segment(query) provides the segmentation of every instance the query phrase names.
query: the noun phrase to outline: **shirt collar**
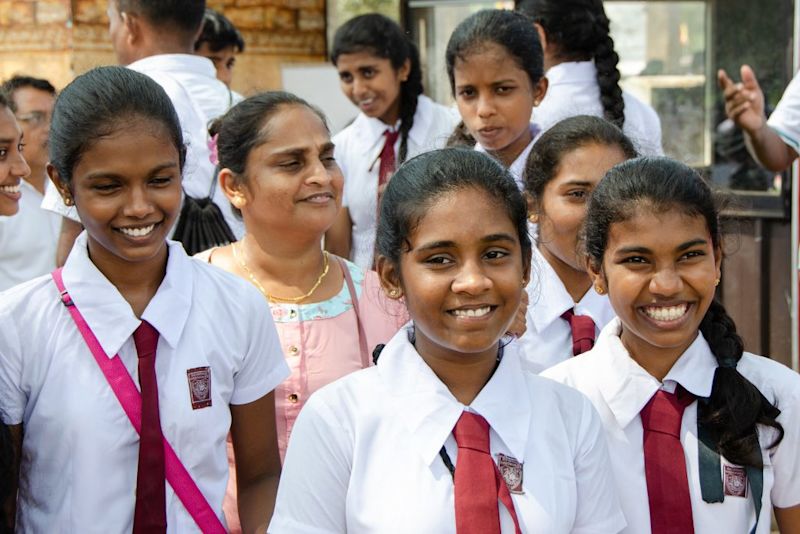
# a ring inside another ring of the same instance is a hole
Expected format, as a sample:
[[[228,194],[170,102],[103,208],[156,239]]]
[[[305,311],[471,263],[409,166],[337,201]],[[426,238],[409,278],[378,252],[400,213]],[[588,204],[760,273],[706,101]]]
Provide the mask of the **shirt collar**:
[[[678,383],[697,397],[706,397],[710,395],[715,370],[717,366],[716,361],[701,333],[680,357],[666,376],[663,384],[641,367],[629,354],[620,339],[621,325],[619,318],[614,318],[602,331],[594,348],[581,357],[596,359],[595,370],[600,378],[598,382],[600,392],[616,419],[621,428],[625,428],[640,412],[655,393],[661,388],[673,391]]]
[[[434,461],[465,408],[425,363],[408,339],[408,329],[400,330],[384,348],[378,363],[378,372],[386,386],[393,412],[407,425],[413,444],[428,466]],[[484,417],[515,458],[523,462],[529,429],[531,408],[528,402],[519,402],[528,395],[517,351],[513,342],[504,348],[504,355],[494,374],[468,408]]]
[[[128,65],[128,68],[139,72],[160,71],[173,74],[178,73],[192,73],[209,77],[216,79],[216,70],[212,61],[205,57],[197,55],[187,54],[158,54],[140,59]]]
[[[561,84],[592,81],[596,81],[597,72],[595,64],[591,61],[583,61],[579,62],[565,62],[552,66],[546,73],[546,77],[550,86]]]
[[[93,332],[107,356],[111,358],[117,354],[123,345],[141,323],[128,303],[117,289],[97,268],[88,256],[87,237],[85,230],[77,239],[64,267],[63,276],[65,285],[73,301]],[[171,347],[175,348],[188,318],[191,306],[193,286],[190,260],[179,243],[169,242],[169,247],[166,274],[164,279],[142,315],[142,319],[150,323]]]
[[[529,123],[529,129],[533,138],[529,143],[508,168],[508,170],[522,190],[524,187],[524,172],[528,157],[535,143],[542,132],[540,127],[534,123]],[[474,150],[484,153],[489,152],[477,141],[474,146]]]

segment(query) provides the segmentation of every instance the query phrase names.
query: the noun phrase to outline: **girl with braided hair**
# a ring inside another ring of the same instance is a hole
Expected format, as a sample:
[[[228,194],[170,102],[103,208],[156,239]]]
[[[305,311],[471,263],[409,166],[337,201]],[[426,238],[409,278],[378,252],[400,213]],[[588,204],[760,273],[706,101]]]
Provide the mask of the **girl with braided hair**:
[[[536,122],[545,130],[567,117],[582,114],[601,116],[623,129],[624,133],[635,143],[638,152],[644,155],[662,155],[660,121],[654,110],[620,87],[620,74],[617,67],[619,59],[609,32],[609,20],[605,13],[602,0],[517,0],[516,9],[530,18],[539,34],[544,55],[544,63],[550,89],[536,111]]]
[[[638,158],[614,166],[600,182],[590,199],[585,226],[587,262],[597,293],[606,293],[618,317],[606,326],[591,351],[544,371],[543,375],[572,386],[587,395],[601,414],[629,533],[709,533],[727,532],[769,534],[773,509],[781,532],[799,532],[800,516],[800,376],[777,362],[745,352],[733,321],[715,298],[722,258],[719,213],[712,191],[699,175],[684,164],[664,158]]]
[[[339,28],[334,37],[331,59],[339,74],[342,92],[359,108],[360,113],[352,123],[333,138],[336,149],[336,159],[345,177],[342,209],[336,222],[326,235],[326,248],[337,255],[348,257],[361,268],[370,269],[373,263],[375,236],[379,199],[386,183],[396,168],[407,159],[425,151],[443,147],[457,120],[454,112],[423,95],[422,74],[418,50],[398,24],[383,15],[369,14],[355,17]]]

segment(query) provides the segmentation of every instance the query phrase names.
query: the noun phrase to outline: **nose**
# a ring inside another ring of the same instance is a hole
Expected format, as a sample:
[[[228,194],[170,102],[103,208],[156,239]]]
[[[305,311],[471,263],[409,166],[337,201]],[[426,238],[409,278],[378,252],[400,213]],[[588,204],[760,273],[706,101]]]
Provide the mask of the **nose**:
[[[456,293],[465,293],[473,295],[477,295],[489,290],[493,284],[492,280],[486,274],[478,262],[469,261],[465,263],[457,273],[451,285],[452,291]]]
[[[667,297],[674,296],[682,290],[683,284],[682,278],[673,266],[669,266],[658,270],[651,279],[649,289],[652,294]]]
[[[489,95],[481,95],[478,100],[478,105],[477,112],[479,116],[483,118],[491,116],[495,113],[494,99]]]
[[[332,182],[334,173],[336,172],[340,172],[338,166],[333,161],[333,166],[326,166],[326,162],[316,158],[316,162],[311,165],[306,181],[307,184],[316,184],[326,186]]]
[[[141,185],[131,186],[123,211],[124,215],[133,218],[143,218],[150,214],[153,210],[153,204],[147,188],[145,184]]]
[[[31,173],[31,170],[24,157],[21,152],[16,152],[11,161],[10,169],[12,174],[19,177],[24,178],[28,177]]]
[[[368,85],[365,80],[360,77],[361,76],[357,76],[353,78],[352,85],[353,94],[357,97],[362,97],[367,91]]]

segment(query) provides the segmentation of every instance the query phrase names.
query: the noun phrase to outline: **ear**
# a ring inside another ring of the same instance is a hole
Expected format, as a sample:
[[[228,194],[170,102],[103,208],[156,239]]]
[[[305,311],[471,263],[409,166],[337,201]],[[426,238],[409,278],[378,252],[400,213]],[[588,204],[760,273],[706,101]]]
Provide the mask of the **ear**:
[[[547,36],[545,31],[543,27],[538,22],[534,22],[533,25],[536,30],[538,34],[542,49],[544,54],[546,54],[547,44]]]
[[[524,291],[529,283],[531,278],[532,261],[532,250],[529,250],[524,259],[523,257],[523,273],[522,286]],[[531,247],[535,246],[532,242]]]
[[[720,246],[714,247],[715,267],[716,278],[718,281],[721,277],[721,264],[723,256],[722,250]]]
[[[531,223],[538,223],[539,216],[538,215],[538,208],[537,203],[533,196],[527,191],[523,191],[523,196],[526,202],[527,207],[528,219]]]
[[[139,16],[128,12],[120,12],[123,27],[125,28],[125,38],[128,45],[132,47],[138,45],[142,41],[143,33],[143,28]]]
[[[402,66],[398,69],[397,73],[399,78],[402,82],[406,82],[410,74],[411,68],[411,59],[406,59]]]
[[[236,208],[241,210],[247,203],[247,198],[245,194],[245,185],[238,180],[236,178],[235,174],[229,168],[224,168],[219,171],[218,180],[221,189],[232,205]]]
[[[590,277],[594,288],[602,288],[602,293],[598,291],[601,294],[607,294],[608,292],[607,282],[603,272],[602,265],[597,265],[592,258],[587,255],[585,257],[587,270],[586,270]]]
[[[60,194],[65,205],[70,206],[74,206],[74,200],[73,195],[68,185],[62,180],[58,171],[51,163],[47,163],[46,170],[48,176]]]
[[[537,107],[545,97],[549,86],[549,82],[546,76],[542,76],[535,86],[533,88],[533,106]]]
[[[400,274],[398,269],[390,259],[379,254],[376,260],[376,271],[379,277],[380,283],[382,288],[389,298],[398,299],[403,296],[403,291],[401,283]]]

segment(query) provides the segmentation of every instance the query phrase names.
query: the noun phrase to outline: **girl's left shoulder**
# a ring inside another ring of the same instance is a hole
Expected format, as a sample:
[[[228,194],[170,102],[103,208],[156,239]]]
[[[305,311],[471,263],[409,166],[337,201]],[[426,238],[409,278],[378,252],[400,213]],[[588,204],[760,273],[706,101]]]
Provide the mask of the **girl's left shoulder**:
[[[737,365],[737,370],[760,390],[762,394],[779,408],[783,405],[800,405],[800,374],[779,362],[765,357],[745,352]]]

